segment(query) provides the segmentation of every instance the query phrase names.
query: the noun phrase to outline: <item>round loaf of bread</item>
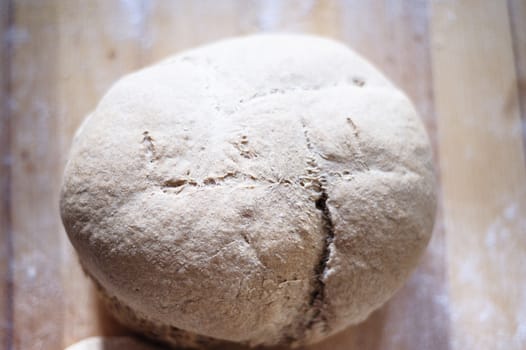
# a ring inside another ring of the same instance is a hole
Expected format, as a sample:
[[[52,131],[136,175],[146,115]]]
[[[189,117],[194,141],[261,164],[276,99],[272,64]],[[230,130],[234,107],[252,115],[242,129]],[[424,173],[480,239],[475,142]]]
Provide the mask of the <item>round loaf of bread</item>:
[[[229,341],[251,345],[304,344],[315,342],[362,320],[392,296],[413,269],[429,239],[435,215],[435,184],[429,140],[410,100],[369,63],[341,43],[313,36],[274,34],[231,39],[184,52],[122,78],[107,93],[76,134],[64,177],[61,198],[61,212],[64,226],[85,268],[118,318],[128,326],[179,346],[198,346],[219,341]]]

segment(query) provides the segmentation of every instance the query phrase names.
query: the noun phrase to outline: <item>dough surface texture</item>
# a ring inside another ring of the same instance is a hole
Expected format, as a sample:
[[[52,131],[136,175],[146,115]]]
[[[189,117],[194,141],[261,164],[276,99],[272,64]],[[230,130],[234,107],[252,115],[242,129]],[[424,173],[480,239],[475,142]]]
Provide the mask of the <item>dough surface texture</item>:
[[[431,235],[435,212],[435,185],[430,144],[421,122],[408,98],[364,59],[340,43],[318,37],[280,34],[234,38],[187,51],[119,79],[77,131],[65,172],[61,196],[61,213],[64,225],[86,272],[92,277],[109,306],[121,321],[133,328],[175,344],[197,347],[220,340],[256,345],[290,344],[297,345],[315,342],[363,320],[396,292],[415,266]]]

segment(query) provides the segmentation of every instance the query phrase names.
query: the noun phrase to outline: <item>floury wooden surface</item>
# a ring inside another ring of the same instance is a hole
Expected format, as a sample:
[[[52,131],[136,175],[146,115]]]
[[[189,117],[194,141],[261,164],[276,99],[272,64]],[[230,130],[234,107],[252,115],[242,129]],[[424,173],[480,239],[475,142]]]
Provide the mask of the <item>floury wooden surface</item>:
[[[423,118],[433,142],[441,185],[441,203],[434,236],[416,272],[394,298],[365,322],[309,349],[526,349],[526,179],[523,126],[526,103],[526,4],[525,0],[495,1],[298,1],[170,1],[166,0],[120,1],[0,0],[0,22],[2,34],[0,77],[2,85],[0,131],[0,187],[3,195],[0,204],[0,347],[8,349],[61,349],[91,335],[127,335],[97,303],[92,286],[82,273],[60,223],[57,204],[61,174],[74,130],[116,78],[178,51],[224,37],[263,31],[288,31],[313,33],[343,40],[374,63],[410,95]]]

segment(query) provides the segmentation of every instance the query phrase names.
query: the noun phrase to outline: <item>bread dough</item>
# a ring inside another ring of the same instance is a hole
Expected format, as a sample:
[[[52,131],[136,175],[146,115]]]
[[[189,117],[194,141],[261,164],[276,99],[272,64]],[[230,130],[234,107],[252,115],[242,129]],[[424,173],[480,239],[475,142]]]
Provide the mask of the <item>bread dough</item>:
[[[109,91],[76,134],[65,172],[61,196],[61,212],[64,225],[84,267],[118,317],[129,326],[179,345],[199,346],[218,339],[254,345],[286,343],[297,345],[315,342],[362,320],[385,302],[401,285],[416,264],[429,239],[435,215],[435,191],[431,151],[425,131],[409,99],[369,63],[342,44],[323,38],[300,35],[260,35],[231,39],[184,52],[120,79]]]

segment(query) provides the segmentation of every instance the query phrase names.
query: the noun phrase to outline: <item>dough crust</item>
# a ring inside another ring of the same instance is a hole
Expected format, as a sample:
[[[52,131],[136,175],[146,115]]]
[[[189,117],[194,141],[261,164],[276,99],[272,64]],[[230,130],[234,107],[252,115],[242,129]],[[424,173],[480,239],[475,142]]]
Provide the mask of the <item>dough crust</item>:
[[[261,35],[230,39],[184,52],[120,79],[110,90],[77,132],[65,172],[61,197],[62,221],[87,273],[94,279],[120,319],[129,325],[147,332],[152,329],[172,329],[175,336],[154,335],[177,344],[199,346],[199,342],[217,339],[254,345],[286,343],[297,345],[315,342],[362,320],[392,296],[413,269],[429,239],[435,215],[435,184],[429,140],[410,100],[369,63],[342,44],[327,39],[301,35]]]

